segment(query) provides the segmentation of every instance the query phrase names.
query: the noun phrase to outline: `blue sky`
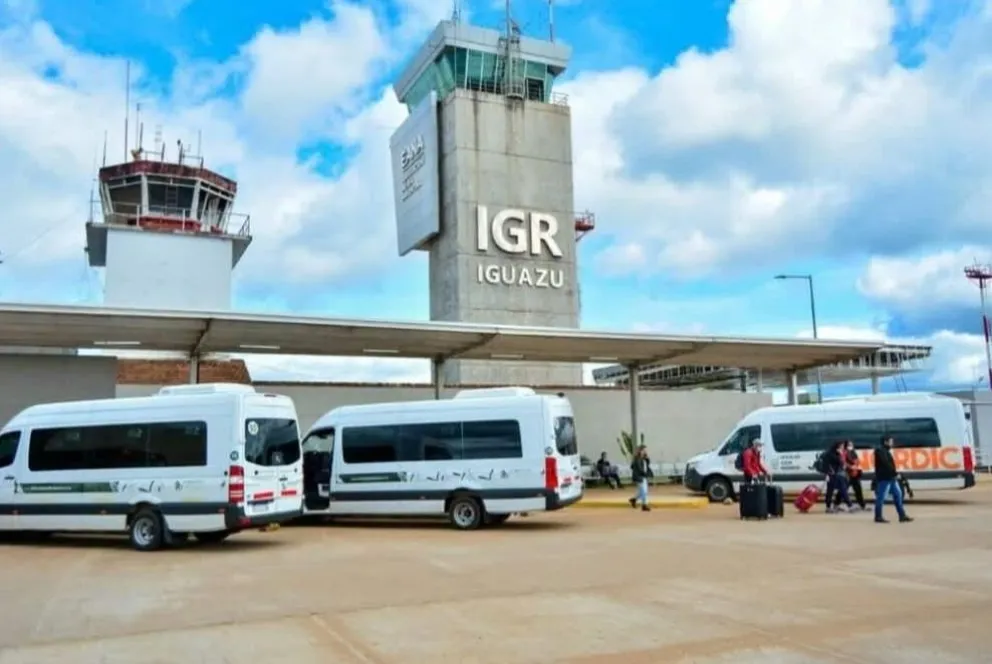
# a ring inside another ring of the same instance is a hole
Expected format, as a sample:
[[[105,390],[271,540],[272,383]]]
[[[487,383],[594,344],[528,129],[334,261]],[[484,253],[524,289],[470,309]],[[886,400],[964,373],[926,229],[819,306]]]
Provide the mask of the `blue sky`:
[[[579,245],[584,328],[794,337],[811,332],[804,284],[772,280],[778,272],[814,274],[821,337],[880,338],[935,345],[935,361],[910,384],[933,387],[973,384],[984,372],[977,293],[961,274],[971,260],[992,261],[987,232],[992,228],[992,78],[992,5],[986,0],[936,3],[923,0],[695,0],[574,0],[556,3],[556,34],[574,48],[573,64],[558,85],[572,105],[577,210],[594,210],[599,227]],[[170,138],[203,132],[206,155],[215,167],[240,179],[239,208],[252,214],[255,241],[236,273],[236,308],[380,318],[426,319],[428,312],[426,257],[396,258],[387,138],[405,115],[389,89],[390,80],[452,4],[449,0],[235,3],[228,0],[113,0],[69,3],[56,0],[0,0],[0,151],[18,171],[0,186],[8,207],[0,250],[0,300],[100,302],[99,278],[85,264],[82,249],[93,163],[108,129],[112,154],[120,152],[124,60],[131,60],[141,112]],[[361,379],[423,377],[422,365],[334,361],[319,371]],[[528,35],[547,34],[545,0],[515,0],[515,16]],[[462,0],[472,22],[494,26],[500,21],[501,2]],[[259,371],[316,377],[311,362],[305,372],[258,360]]]

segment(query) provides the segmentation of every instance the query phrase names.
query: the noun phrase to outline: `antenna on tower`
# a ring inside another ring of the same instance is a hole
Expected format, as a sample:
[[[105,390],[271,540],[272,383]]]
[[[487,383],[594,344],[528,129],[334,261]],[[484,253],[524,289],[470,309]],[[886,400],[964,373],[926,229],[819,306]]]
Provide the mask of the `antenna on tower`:
[[[107,151],[108,137],[108,133],[105,129],[104,136],[103,148],[102,161],[102,167],[105,167],[107,163]]]
[[[548,0],[548,11],[549,33],[549,41],[553,43],[555,41],[554,18],[554,0]]]
[[[139,102],[135,104],[135,151],[134,155],[135,159],[140,158],[141,143],[140,134],[140,123],[141,103]]]
[[[461,9],[461,4],[460,0],[453,0],[452,9],[452,22],[457,25],[461,23],[462,14]]]
[[[126,64],[125,106],[124,131],[124,162],[128,161],[128,144],[129,122],[130,100],[130,61],[128,60]]]
[[[964,272],[966,277],[977,284],[979,288],[984,339],[990,391],[992,389],[992,325],[989,320],[987,309],[987,293],[989,285],[992,280],[992,266],[979,264],[976,259],[975,264],[965,268]]]
[[[95,196],[95,191],[97,179],[96,170],[96,154],[94,154],[94,162],[93,166],[94,176],[92,181],[89,202],[89,210],[88,223],[93,223],[96,199]],[[106,143],[105,141],[104,150],[104,159],[105,161]]]

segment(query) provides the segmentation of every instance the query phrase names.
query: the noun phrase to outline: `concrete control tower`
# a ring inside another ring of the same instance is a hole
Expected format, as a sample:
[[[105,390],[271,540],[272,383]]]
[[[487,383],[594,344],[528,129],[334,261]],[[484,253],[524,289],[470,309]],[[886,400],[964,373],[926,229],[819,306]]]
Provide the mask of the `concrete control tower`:
[[[91,219],[86,224],[87,252],[90,266],[105,268],[104,304],[116,307],[217,311],[231,309],[232,272],[251,242],[249,217],[232,211],[238,183],[205,167],[201,156],[188,154],[180,142],[174,161],[167,158],[164,144],[151,153],[139,147],[131,151],[131,160],[101,168],[98,175],[102,221]]]
[[[431,320],[572,328],[579,327],[579,302],[576,263],[576,239],[594,227],[592,215],[574,215],[570,109],[565,98],[552,91],[554,80],[564,72],[571,53],[567,45],[522,36],[508,14],[504,32],[467,25],[452,20],[440,23],[394,84],[395,93],[411,114],[391,138],[399,255],[416,250],[429,251]],[[450,361],[445,364],[444,379],[447,384],[484,384],[565,385],[581,383],[581,367],[529,362],[522,358],[496,358],[500,362]]]

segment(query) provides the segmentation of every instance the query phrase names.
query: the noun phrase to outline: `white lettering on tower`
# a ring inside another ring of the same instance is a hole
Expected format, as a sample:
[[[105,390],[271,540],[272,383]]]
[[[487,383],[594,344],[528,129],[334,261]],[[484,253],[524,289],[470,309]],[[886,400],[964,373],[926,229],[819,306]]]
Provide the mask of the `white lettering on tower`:
[[[509,257],[529,254],[534,257],[555,260],[563,258],[563,253],[557,239],[559,225],[555,216],[546,213],[528,212],[518,209],[503,209],[490,218],[487,206],[479,205],[477,209],[477,249],[482,253],[489,253],[491,245],[501,253]],[[477,277],[479,283],[558,289],[564,286],[564,270],[533,266],[524,263],[519,265],[478,264]]]

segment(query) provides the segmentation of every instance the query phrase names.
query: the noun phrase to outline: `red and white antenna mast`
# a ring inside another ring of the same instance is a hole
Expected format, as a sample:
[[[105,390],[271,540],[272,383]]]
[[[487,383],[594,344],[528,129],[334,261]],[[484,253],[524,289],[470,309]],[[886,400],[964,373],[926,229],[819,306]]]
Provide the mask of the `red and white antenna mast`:
[[[988,386],[992,391],[992,326],[989,319],[987,308],[987,291],[992,280],[992,266],[977,264],[964,268],[965,277],[979,285],[982,319],[988,375]]]

